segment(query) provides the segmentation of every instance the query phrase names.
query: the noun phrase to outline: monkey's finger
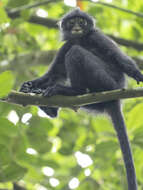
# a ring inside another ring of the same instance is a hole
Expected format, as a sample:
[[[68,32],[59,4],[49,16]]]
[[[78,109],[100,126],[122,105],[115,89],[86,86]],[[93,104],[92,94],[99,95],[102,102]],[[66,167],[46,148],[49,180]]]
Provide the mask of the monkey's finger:
[[[31,90],[32,86],[33,86],[31,81],[27,81],[29,82],[24,82],[21,87],[19,91],[22,92],[27,93],[31,92]]]
[[[32,91],[28,88],[26,87],[24,87],[22,86],[19,91],[21,92],[28,93]]]
[[[37,94],[41,94],[43,92],[42,89],[38,88],[36,89],[31,89],[31,92]]]

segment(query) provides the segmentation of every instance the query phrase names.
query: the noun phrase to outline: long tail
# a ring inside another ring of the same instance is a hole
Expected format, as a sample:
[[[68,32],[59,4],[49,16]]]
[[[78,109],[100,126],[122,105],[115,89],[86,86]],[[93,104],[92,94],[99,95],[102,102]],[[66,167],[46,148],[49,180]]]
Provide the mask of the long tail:
[[[119,102],[113,102],[108,110],[109,115],[110,115],[115,129],[117,134],[120,145],[122,152],[125,165],[126,169],[128,184],[128,190],[136,190],[138,189],[137,185],[136,176],[135,170],[134,163],[132,155],[132,153],[130,145],[127,134],[126,129],[125,123],[124,120],[120,106]]]

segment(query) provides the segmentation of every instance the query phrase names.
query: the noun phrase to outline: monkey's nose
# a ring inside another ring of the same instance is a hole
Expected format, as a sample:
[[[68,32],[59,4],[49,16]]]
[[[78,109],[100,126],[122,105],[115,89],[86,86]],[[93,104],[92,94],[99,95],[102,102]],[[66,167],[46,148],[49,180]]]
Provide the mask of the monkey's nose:
[[[82,29],[78,28],[74,28],[74,31],[80,31]]]

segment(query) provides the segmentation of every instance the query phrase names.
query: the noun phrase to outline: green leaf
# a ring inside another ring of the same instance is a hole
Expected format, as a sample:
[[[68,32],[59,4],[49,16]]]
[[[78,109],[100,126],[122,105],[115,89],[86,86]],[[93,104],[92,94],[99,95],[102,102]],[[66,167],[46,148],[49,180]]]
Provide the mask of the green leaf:
[[[137,145],[141,148],[143,147],[143,130],[142,125],[141,127],[136,129],[134,132],[134,134],[133,143]]]
[[[29,0],[21,0],[23,1],[15,0],[9,0],[8,5],[8,7],[18,7],[28,4]]]
[[[2,24],[9,21],[9,19],[3,7],[0,7],[0,24]],[[1,3],[1,2],[0,1],[0,3]]]
[[[20,134],[17,135],[17,136],[12,139],[12,143],[11,150],[12,156],[13,156],[18,160],[24,159],[23,158],[24,156],[28,154],[26,154],[26,149],[28,148],[28,144],[27,139],[24,135]]]
[[[4,118],[0,118],[0,136],[4,135],[7,136],[13,137],[17,135],[18,129],[15,125],[8,120]]]
[[[80,184],[79,188],[76,189],[78,190],[82,190],[80,189],[85,190],[89,189],[92,190],[99,189],[99,184],[93,179],[89,177],[88,176],[85,180],[84,179],[82,184],[81,182],[81,186]]]
[[[9,164],[11,162],[11,158],[10,153],[8,149],[5,145],[0,144],[0,164],[3,166]]]
[[[5,1],[0,1],[0,7],[2,4],[3,7],[7,5],[5,4],[7,4],[9,0],[3,0]]]
[[[50,151],[52,147],[52,143],[48,140],[47,136],[43,134],[39,134],[35,132],[33,132],[29,130],[27,134],[29,142],[32,148],[33,148],[38,151],[38,152],[42,154],[43,153],[49,152]]]
[[[21,10],[21,15],[23,19],[28,20],[30,16],[30,11],[28,10],[23,10],[22,12]]]
[[[64,145],[60,148],[59,153],[61,153],[63,155],[67,156],[72,154],[73,152],[74,144],[70,144],[64,143]]]
[[[16,163],[15,162],[11,162],[10,164],[4,167],[1,167],[0,170],[0,182],[15,181],[20,180],[24,175],[27,171],[27,169],[22,167]]]
[[[128,115],[128,119],[127,124],[129,127],[129,128],[133,128],[142,126],[142,111],[140,110],[143,110],[143,103],[139,103],[141,104],[138,104],[134,107],[132,109]]]
[[[106,156],[109,156],[109,158],[112,154],[112,157],[114,153],[119,149],[119,144],[118,146],[117,142],[115,142],[112,140],[108,141],[102,142],[96,145],[95,150],[95,155],[101,157],[101,159],[103,158],[104,160]],[[103,156],[104,154],[104,158]]]
[[[12,71],[6,71],[1,74],[0,75],[0,97],[4,97],[5,96],[9,93],[13,86],[14,82],[14,78],[11,72]]]

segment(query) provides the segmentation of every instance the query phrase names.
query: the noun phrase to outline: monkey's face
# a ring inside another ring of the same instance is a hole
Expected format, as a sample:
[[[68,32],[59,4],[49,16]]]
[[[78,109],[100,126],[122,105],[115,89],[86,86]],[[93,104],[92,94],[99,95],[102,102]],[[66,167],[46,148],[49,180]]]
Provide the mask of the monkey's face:
[[[67,30],[72,34],[70,35],[79,36],[80,35],[81,36],[84,32],[86,25],[87,27],[87,23],[86,19],[85,19],[81,17],[75,17],[70,19],[69,19],[66,24],[66,26]]]
[[[87,17],[75,16],[73,17],[64,19],[63,21],[62,19],[61,26],[61,30],[63,37],[64,40],[67,40],[76,38],[76,39],[86,35],[87,34],[92,30],[94,26],[93,25],[93,21],[88,19],[85,18]]]

